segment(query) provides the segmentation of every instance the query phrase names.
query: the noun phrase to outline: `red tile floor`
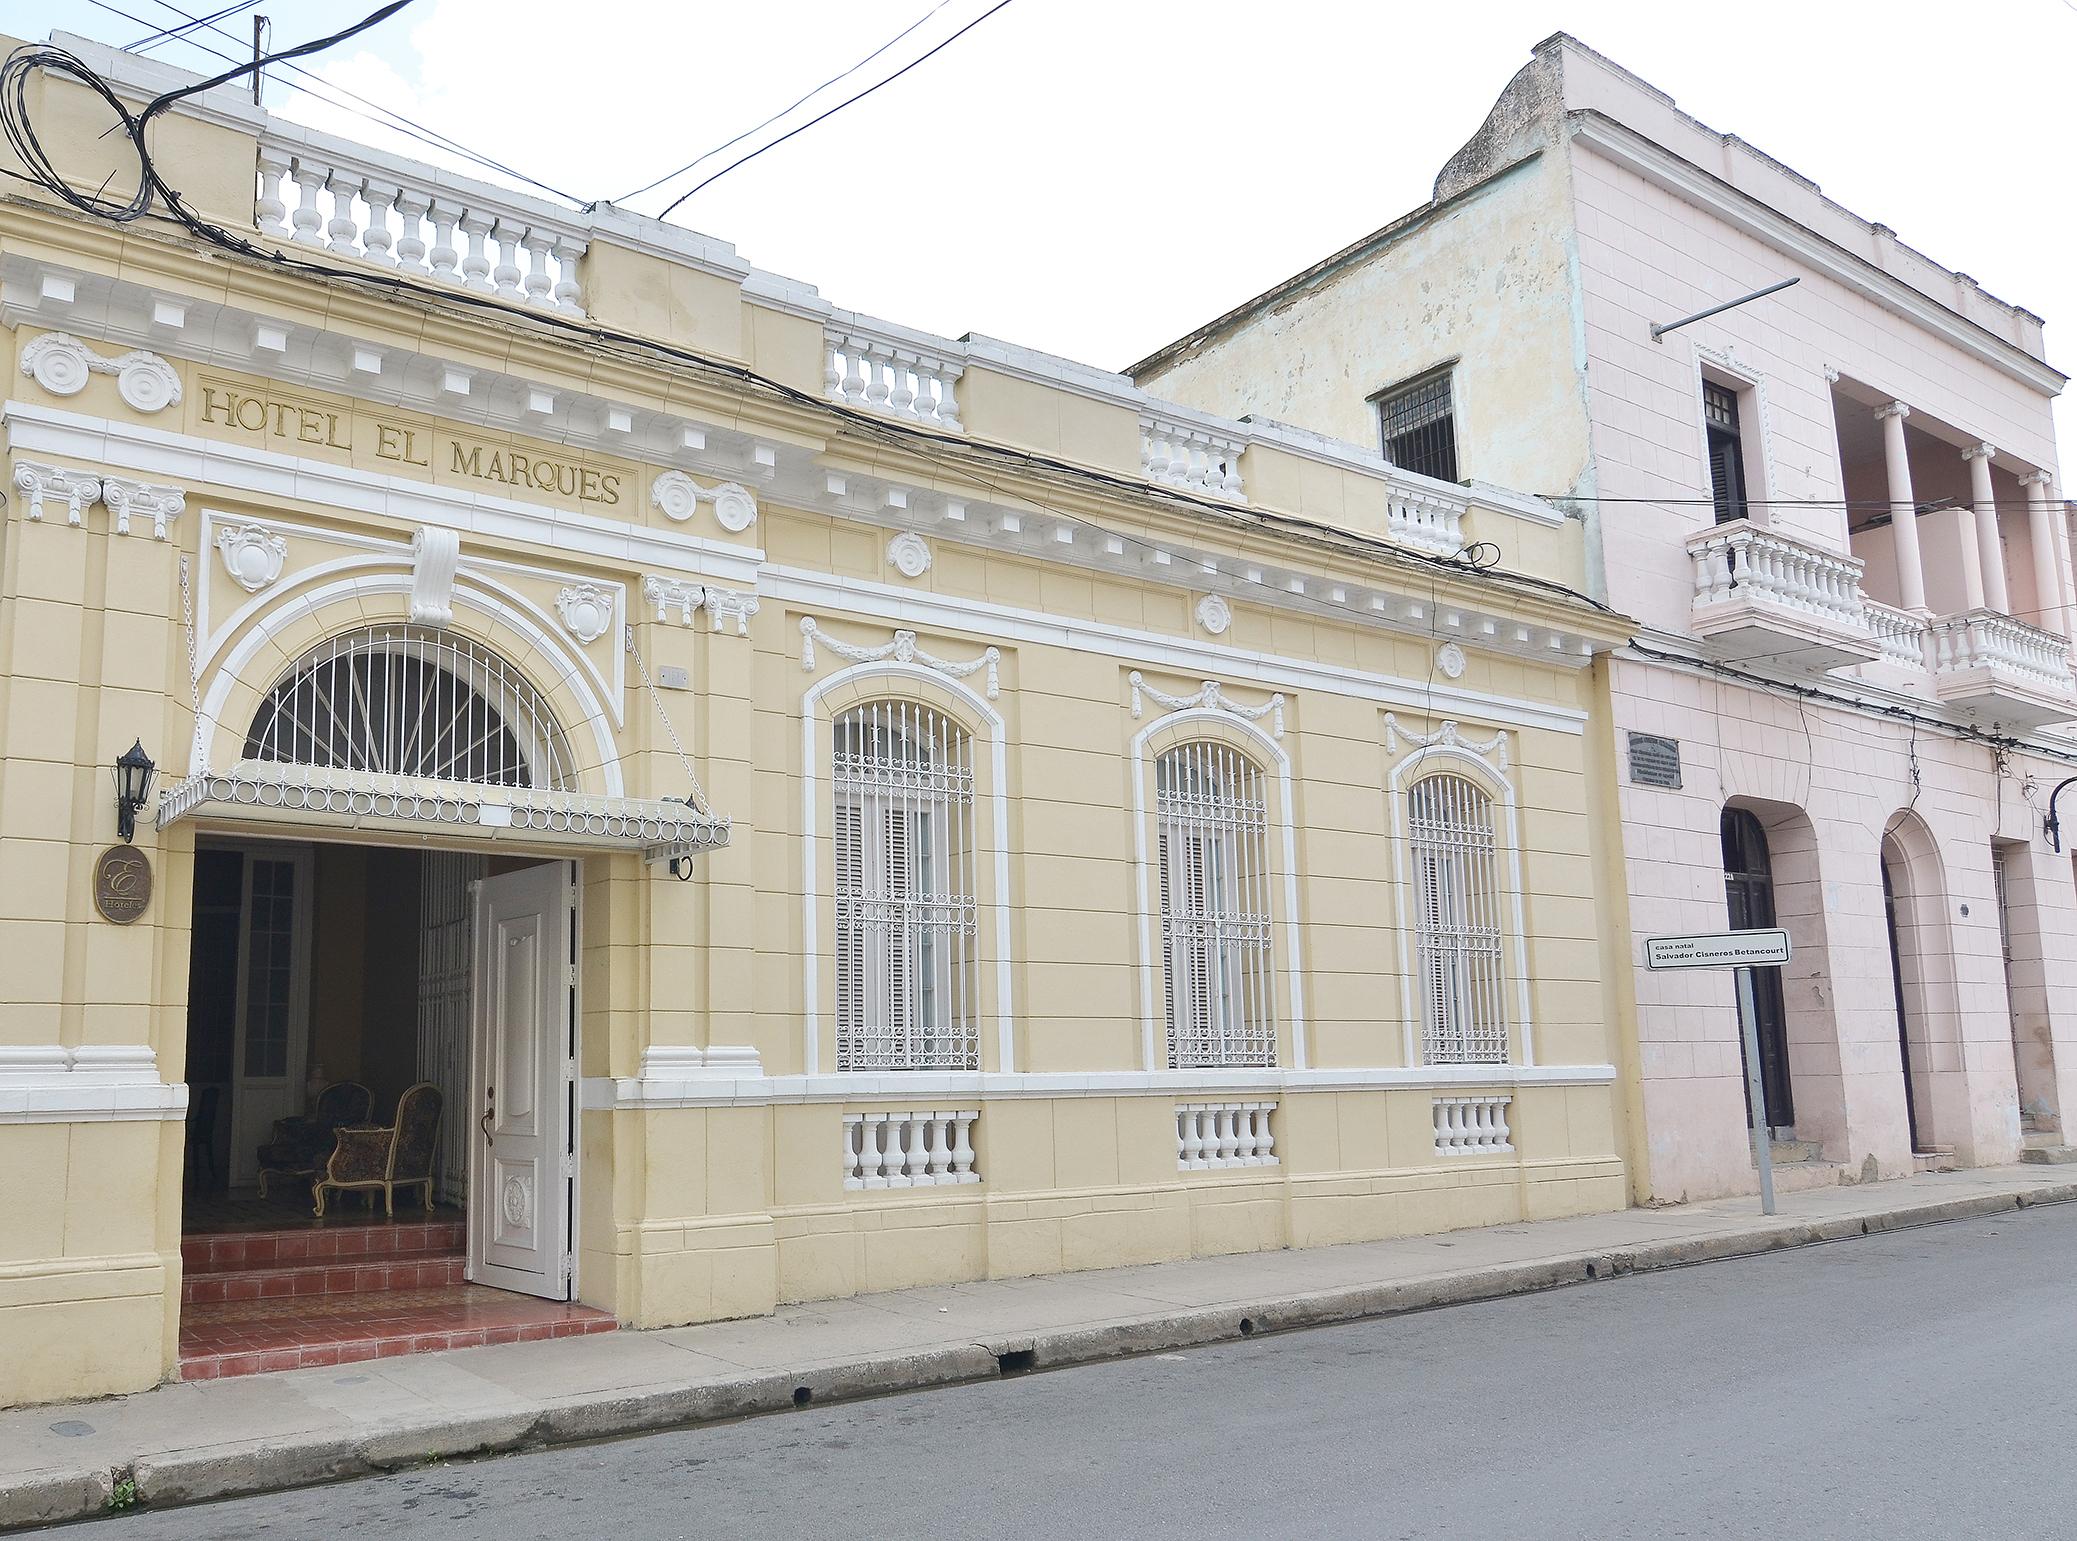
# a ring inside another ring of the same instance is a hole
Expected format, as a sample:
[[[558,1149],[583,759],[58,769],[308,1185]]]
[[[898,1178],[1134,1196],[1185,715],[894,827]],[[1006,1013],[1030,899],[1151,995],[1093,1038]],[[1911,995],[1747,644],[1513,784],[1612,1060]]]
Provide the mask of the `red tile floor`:
[[[576,1304],[545,1300],[463,1282],[464,1221],[458,1210],[415,1211],[392,1222],[377,1213],[338,1213],[317,1221],[303,1208],[254,1200],[217,1199],[189,1201],[184,1253],[179,1375],[185,1380],[336,1364],[423,1351],[563,1337],[613,1329],[612,1315]]]

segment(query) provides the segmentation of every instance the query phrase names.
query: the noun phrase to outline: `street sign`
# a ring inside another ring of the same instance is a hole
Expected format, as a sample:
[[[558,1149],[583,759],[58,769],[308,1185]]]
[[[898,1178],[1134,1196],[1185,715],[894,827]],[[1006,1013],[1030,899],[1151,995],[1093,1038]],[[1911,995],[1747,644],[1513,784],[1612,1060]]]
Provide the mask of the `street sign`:
[[[1712,968],[1742,968],[1786,965],[1791,959],[1789,935],[1784,929],[1752,929],[1718,933],[1646,938],[1646,967],[1652,970]]]

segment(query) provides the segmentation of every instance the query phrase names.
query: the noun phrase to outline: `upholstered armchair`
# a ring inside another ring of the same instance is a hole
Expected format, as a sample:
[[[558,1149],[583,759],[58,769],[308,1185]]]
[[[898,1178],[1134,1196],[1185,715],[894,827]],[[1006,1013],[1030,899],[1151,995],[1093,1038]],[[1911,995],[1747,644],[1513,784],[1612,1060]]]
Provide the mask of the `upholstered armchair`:
[[[316,1214],[322,1217],[330,1190],[382,1190],[385,1213],[393,1217],[395,1190],[419,1187],[425,1209],[433,1208],[433,1167],[443,1095],[432,1083],[422,1082],[410,1086],[400,1095],[394,1120],[389,1127],[350,1125],[339,1128],[335,1146],[312,1188]]]
[[[270,1139],[259,1150],[259,1192],[265,1198],[269,1176],[292,1176],[306,1181],[314,1177],[333,1149],[337,1130],[343,1125],[364,1123],[370,1115],[372,1096],[365,1086],[348,1080],[327,1085],[318,1095],[311,1115],[276,1119]]]

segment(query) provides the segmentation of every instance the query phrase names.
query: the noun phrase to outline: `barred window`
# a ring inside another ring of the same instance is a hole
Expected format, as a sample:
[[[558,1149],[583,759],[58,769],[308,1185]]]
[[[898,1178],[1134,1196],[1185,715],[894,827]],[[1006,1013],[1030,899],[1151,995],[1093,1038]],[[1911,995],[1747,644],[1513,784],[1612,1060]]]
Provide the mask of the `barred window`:
[[[1424,1060],[1428,1063],[1507,1063],[1509,1047],[1503,988],[1503,934],[1492,798],[1480,787],[1459,775],[1438,774],[1417,782],[1408,792],[1410,845],[1417,891],[1418,978],[1420,983]]]
[[[1162,753],[1156,761],[1156,817],[1170,1068],[1275,1065],[1274,986],[1265,782],[1262,772],[1243,755],[1223,745],[1203,741],[1181,744]]]
[[[1383,452],[1389,462],[1413,472],[1453,483],[1459,478],[1454,427],[1451,370],[1444,369],[1388,390],[1377,397]]]
[[[838,1070],[978,1069],[973,762],[970,738],[959,724],[933,708],[901,700],[858,705],[836,719],[834,737],[835,917]]]

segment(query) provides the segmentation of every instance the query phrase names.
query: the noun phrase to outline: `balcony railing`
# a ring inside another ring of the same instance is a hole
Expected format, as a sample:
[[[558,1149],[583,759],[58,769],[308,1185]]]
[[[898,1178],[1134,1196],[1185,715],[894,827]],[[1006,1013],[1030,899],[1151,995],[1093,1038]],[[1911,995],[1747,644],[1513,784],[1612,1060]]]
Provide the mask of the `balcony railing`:
[[[1395,487],[1388,492],[1387,529],[1392,536],[1406,544],[1438,555],[1453,556],[1464,549],[1462,521],[1465,507],[1462,502]]]
[[[1862,561],[1741,520],[1715,526],[1689,539],[1695,587],[1692,609],[1692,628],[1723,658],[1740,661],[1768,660],[1818,672],[1878,657],[1880,650],[1874,638],[1859,585]]]
[[[825,329],[825,388],[829,397],[852,407],[871,410],[955,432],[963,432],[955,389],[964,367],[956,361],[889,336],[848,329]]]
[[[1240,440],[1157,416],[1142,416],[1140,423],[1142,471],[1154,481],[1180,489],[1238,499],[1243,496],[1240,462],[1246,445]]]
[[[1922,671],[1927,668],[1926,653],[1928,625],[1924,617],[1909,611],[1881,604],[1872,600],[1864,600],[1864,611],[1882,661],[1911,670]]]
[[[2024,729],[2077,719],[2077,680],[2073,680],[2068,644],[2064,639],[1996,612],[1981,609],[1933,622],[1929,630],[1929,649],[1935,694],[1943,703],[2008,728]]]
[[[315,144],[270,138],[261,141],[254,222],[262,233],[529,306],[574,315],[585,314],[580,262],[589,242],[579,221],[537,200],[453,178],[429,168],[370,152],[324,149]]]

